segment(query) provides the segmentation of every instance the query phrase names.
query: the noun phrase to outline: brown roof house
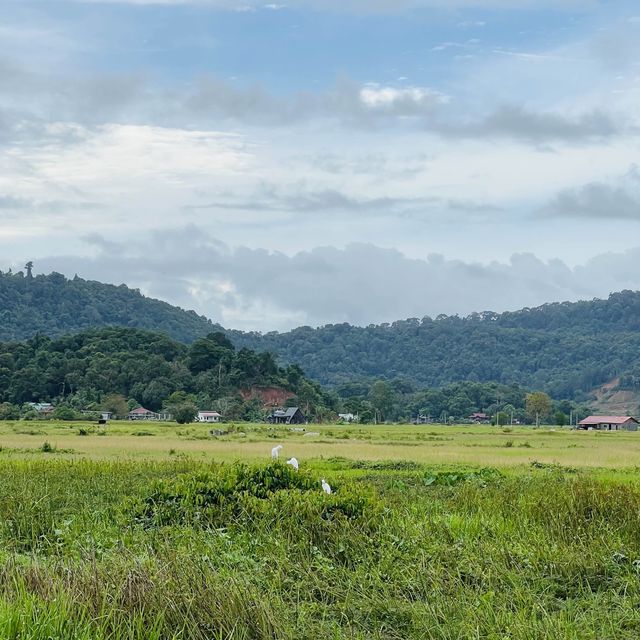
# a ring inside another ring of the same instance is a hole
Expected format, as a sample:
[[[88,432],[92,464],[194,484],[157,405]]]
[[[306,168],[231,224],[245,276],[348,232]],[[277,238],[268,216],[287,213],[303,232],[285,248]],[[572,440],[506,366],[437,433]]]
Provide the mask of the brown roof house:
[[[586,418],[578,423],[578,429],[589,430],[616,431],[620,430],[633,431],[637,431],[639,422],[635,418],[628,416],[603,416],[593,415]]]

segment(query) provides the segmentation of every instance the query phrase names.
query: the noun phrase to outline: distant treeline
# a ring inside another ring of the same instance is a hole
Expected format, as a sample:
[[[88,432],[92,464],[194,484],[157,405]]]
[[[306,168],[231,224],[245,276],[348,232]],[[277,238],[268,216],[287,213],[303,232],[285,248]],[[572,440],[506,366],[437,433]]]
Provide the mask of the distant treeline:
[[[620,376],[621,389],[640,388],[640,292],[623,291],[603,300],[572,303],[547,304],[537,308],[499,314],[490,312],[476,313],[464,318],[456,316],[413,318],[386,324],[357,327],[346,324],[328,325],[320,328],[302,327],[286,333],[225,332],[236,348],[276,354],[280,366],[298,364],[310,378],[333,388],[359,380],[370,386],[375,380],[404,380],[414,392],[424,387],[439,388],[463,381],[483,383],[517,384],[524,388],[543,390],[556,399],[568,398],[587,403],[593,389]],[[199,315],[141,295],[137,290],[74,278],[70,280],[57,273],[33,276],[28,272],[0,273],[0,341],[24,340],[39,334],[56,337],[97,327],[118,326],[155,330],[186,344],[222,328]]]
[[[5,403],[3,415],[24,411],[25,402],[49,402],[75,410],[109,410],[121,415],[126,414],[129,409],[141,405],[150,410],[166,409],[173,413],[187,405],[193,412],[197,409],[218,409],[225,417],[239,419],[260,419],[263,414],[262,402],[255,399],[244,399],[239,391],[254,387],[273,386],[288,390],[294,401],[303,405],[311,418],[323,416],[330,409],[332,398],[315,382],[308,380],[297,365],[279,367],[271,353],[259,353],[243,348],[237,351],[222,333],[214,332],[188,346],[177,342],[163,334],[136,329],[103,328],[55,339],[39,335],[25,342],[0,344],[0,402]]]
[[[175,415],[193,415],[197,409],[216,409],[228,420],[262,420],[269,409],[258,396],[251,398],[246,390],[272,388],[286,390],[286,405],[301,407],[308,419],[319,421],[336,419],[339,413],[355,414],[361,422],[388,421],[411,421],[421,417],[444,422],[466,420],[472,412],[502,413],[500,424],[513,420],[533,422],[538,412],[543,420],[556,419],[556,413],[567,414],[577,408],[570,402],[551,402],[547,396],[540,410],[531,410],[531,394],[518,385],[466,382],[453,384],[440,389],[417,389],[410,380],[400,379],[345,383],[329,390],[308,379],[298,365],[279,366],[271,353],[242,348],[238,351],[222,332],[213,332],[187,346],[159,333],[136,329],[102,328],[54,339],[40,335],[26,341],[0,344],[0,418],[37,417],[29,403],[50,402],[57,406],[53,417],[69,419],[83,411],[107,410],[123,417],[131,409],[141,405],[153,411],[166,410]]]
[[[231,331],[226,333],[236,345],[277,353],[283,363],[296,362],[313,378],[324,384],[337,386],[356,380],[394,379],[399,377],[408,380],[415,387],[440,387],[464,380],[476,382],[496,381],[508,385],[515,383],[530,389],[542,389],[557,399],[566,398],[588,401],[594,388],[619,376],[625,388],[640,386],[640,292],[623,291],[612,295],[608,299],[585,302],[549,304],[538,308],[500,314],[488,312],[473,314],[465,318],[450,316],[415,318],[387,324],[357,327],[346,324],[328,325],[320,328],[302,327],[286,333],[247,333]]]

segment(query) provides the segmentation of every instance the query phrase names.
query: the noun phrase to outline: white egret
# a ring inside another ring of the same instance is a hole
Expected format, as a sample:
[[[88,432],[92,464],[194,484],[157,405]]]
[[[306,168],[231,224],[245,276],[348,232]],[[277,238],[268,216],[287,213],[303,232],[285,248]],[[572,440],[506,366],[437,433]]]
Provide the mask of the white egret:
[[[330,486],[326,481],[324,478],[321,481],[323,491],[327,494],[331,494],[332,492],[332,490]]]
[[[293,457],[288,460],[287,460],[286,464],[292,466],[296,471],[299,469],[299,465],[298,460],[294,457]]]
[[[284,447],[281,445],[277,445],[276,447],[272,448],[271,453],[271,458],[275,460],[279,458],[279,454],[280,450]]]

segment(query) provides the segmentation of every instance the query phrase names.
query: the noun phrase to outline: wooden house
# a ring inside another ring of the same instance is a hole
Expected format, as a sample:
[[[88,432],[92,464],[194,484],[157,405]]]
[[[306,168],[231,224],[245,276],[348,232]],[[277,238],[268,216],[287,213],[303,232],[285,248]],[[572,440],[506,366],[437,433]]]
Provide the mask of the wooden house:
[[[285,409],[279,409],[272,412],[267,418],[267,422],[274,424],[302,424],[306,423],[306,419],[299,407],[292,407]]]

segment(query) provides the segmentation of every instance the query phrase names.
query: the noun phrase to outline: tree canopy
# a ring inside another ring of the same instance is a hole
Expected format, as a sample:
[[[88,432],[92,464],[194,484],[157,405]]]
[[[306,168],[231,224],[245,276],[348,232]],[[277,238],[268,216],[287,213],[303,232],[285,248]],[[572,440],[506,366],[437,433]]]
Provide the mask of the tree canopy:
[[[143,296],[138,290],[129,288],[124,285],[115,286],[76,277],[70,280],[60,273],[32,276],[33,263],[27,262],[26,273],[0,273],[0,341],[22,340],[30,338],[39,333],[55,337],[86,329],[107,326],[122,326],[148,329],[163,332],[177,340],[188,343],[214,330],[215,326],[206,318],[161,301]]]
[[[24,342],[0,343],[0,402],[19,407],[28,402],[53,402],[77,409],[90,409],[110,411],[121,415],[126,409],[141,405],[153,411],[180,408],[185,417],[199,408],[205,409],[218,408],[231,418],[243,418],[249,412],[255,417],[256,405],[245,392],[255,387],[274,387],[287,390],[292,398],[304,401],[310,419],[332,407],[332,397],[316,383],[308,380],[298,366],[279,367],[271,353],[256,353],[246,348],[238,350],[220,333],[213,332],[189,346],[177,342],[163,334],[143,330],[112,327],[92,330],[59,338],[51,338],[38,335]],[[16,413],[9,406],[2,410],[9,414]]]
[[[388,324],[357,327],[346,324],[328,325],[320,328],[302,327],[286,333],[247,333],[228,331],[228,335],[236,345],[278,353],[282,363],[297,362],[313,379],[335,387],[360,381],[403,378],[418,386],[440,387],[460,381],[515,383],[527,388],[543,390],[555,398],[572,398],[585,402],[593,389],[619,376],[622,388],[640,388],[640,292],[623,291],[612,295],[608,299],[585,302],[549,304],[538,308],[500,314],[490,312],[476,313],[464,318],[456,316],[403,320]]]

